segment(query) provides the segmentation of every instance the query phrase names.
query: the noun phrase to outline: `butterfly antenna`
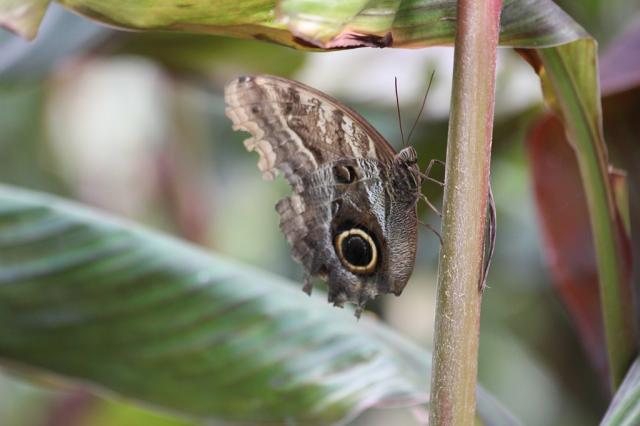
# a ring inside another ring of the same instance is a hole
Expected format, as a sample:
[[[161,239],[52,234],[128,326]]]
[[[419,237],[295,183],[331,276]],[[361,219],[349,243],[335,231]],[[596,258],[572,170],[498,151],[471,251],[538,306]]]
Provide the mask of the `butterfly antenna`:
[[[397,77],[394,77],[395,92],[397,111],[398,121],[401,135],[402,143],[403,147],[407,146],[406,145],[404,137],[401,115],[399,102]]]
[[[417,124],[425,106],[427,97],[428,94],[434,78],[435,73],[435,69],[431,74],[427,88],[423,99],[421,107],[417,116],[414,122],[407,139],[407,143],[409,143],[412,134]]]

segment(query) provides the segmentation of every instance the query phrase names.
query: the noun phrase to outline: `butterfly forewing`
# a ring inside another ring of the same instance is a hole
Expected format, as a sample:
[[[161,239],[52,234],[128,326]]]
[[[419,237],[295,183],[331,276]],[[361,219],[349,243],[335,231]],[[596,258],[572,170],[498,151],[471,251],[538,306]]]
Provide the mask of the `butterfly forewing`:
[[[279,169],[282,163],[286,163],[297,157],[300,164],[305,166],[305,171],[310,171],[321,165],[343,158],[370,158],[388,162],[394,158],[395,151],[378,132],[359,115],[330,97],[300,83],[273,76],[258,76],[254,77],[241,77],[231,82],[225,89],[225,98],[228,105],[227,114],[234,123],[234,129],[248,131],[254,136],[246,145],[257,150],[266,161],[259,168],[270,176],[273,172],[273,168]]]

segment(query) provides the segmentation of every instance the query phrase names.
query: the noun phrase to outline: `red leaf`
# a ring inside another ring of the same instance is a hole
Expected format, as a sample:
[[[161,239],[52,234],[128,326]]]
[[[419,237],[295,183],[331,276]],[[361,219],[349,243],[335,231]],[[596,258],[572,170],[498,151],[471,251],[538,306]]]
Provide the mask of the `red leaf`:
[[[545,255],[552,274],[555,288],[574,321],[585,349],[604,383],[608,383],[607,357],[598,287],[598,273],[587,205],[575,154],[565,137],[565,131],[559,119],[550,114],[541,118],[534,126],[528,136],[527,144],[529,159],[532,170],[534,191],[542,233]]]

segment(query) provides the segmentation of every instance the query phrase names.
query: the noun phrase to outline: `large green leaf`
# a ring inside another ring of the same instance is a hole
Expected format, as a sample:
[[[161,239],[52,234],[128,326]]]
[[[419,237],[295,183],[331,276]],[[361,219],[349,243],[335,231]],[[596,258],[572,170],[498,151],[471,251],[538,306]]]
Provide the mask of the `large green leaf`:
[[[284,0],[278,3],[273,0],[255,0],[248,2],[228,0],[187,1],[179,0],[116,0],[107,2],[99,0],[58,0],[61,4],[77,12],[113,26],[139,30],[165,30],[223,35],[259,39],[302,48],[312,46],[328,48],[346,46],[389,46],[400,47],[451,44],[455,33],[455,0],[357,0],[341,1],[303,0]],[[583,30],[551,0],[506,0],[501,19],[501,44],[519,47],[541,47],[562,44],[587,36]]]
[[[350,309],[338,310],[328,305],[322,296],[307,297],[295,284],[206,253],[192,246],[107,217],[53,197],[0,186],[0,359],[21,366],[36,367],[81,380],[137,400],[145,401],[191,416],[248,422],[265,421],[275,422],[326,423],[348,418],[373,405],[425,404],[428,391],[430,355],[393,333],[372,317],[357,321]],[[480,393],[480,414],[491,420],[488,424],[515,423],[488,395]]]

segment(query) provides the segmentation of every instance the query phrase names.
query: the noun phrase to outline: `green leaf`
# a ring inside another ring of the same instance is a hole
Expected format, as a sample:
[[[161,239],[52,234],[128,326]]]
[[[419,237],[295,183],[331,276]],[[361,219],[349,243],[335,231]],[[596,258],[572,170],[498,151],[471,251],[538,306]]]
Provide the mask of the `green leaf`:
[[[419,47],[437,45],[452,45],[456,29],[456,1],[416,0],[379,0],[343,2],[343,7],[338,11],[326,6],[323,0],[282,0],[281,5],[282,22],[286,22],[294,34],[320,47],[328,48],[358,45],[376,45],[371,36],[377,36],[379,42],[389,33],[391,42],[387,46],[400,47]],[[551,0],[506,0],[504,4],[501,19],[500,44],[505,45],[523,47],[534,47],[551,46],[568,42],[587,36],[583,29],[577,24]],[[344,13],[346,3],[359,6],[359,11],[355,14]]]
[[[553,91],[545,95],[563,119],[568,138],[574,145],[588,205],[598,268],[599,285],[612,388],[616,390],[636,352],[636,346],[634,334],[634,314],[631,295],[630,266],[627,262],[628,237],[621,225],[608,170],[609,164],[602,129],[602,116],[597,75],[596,42],[592,39],[583,39],[572,43],[536,51],[544,67],[544,72],[540,72],[543,83]]]
[[[11,364],[44,369],[190,416],[245,422],[269,422],[330,423],[352,416],[371,406],[425,403],[429,385],[430,355],[399,336],[371,317],[357,321],[350,309],[340,310],[327,305],[324,296],[306,297],[299,285],[206,253],[193,246],[139,228],[49,196],[0,186],[0,358]],[[480,415],[510,418],[492,399],[484,397]]]
[[[41,21],[48,6],[50,0],[3,0],[0,4],[0,26],[1,26],[29,40],[35,38]]]
[[[265,0],[240,1],[234,0],[208,0],[204,1],[182,0],[139,0],[135,1],[121,0],[107,2],[100,0],[60,0],[59,3],[68,8],[93,19],[116,27],[139,30],[160,30],[219,35],[272,41],[281,44],[293,46],[297,45],[285,25],[277,21],[275,0]]]
[[[249,2],[240,2],[233,0],[202,1],[164,0],[140,0],[135,2],[120,0],[106,2],[98,0],[59,0],[61,4],[72,10],[101,22],[121,28],[140,30],[164,30],[260,39],[300,48],[319,47],[325,48],[367,46],[420,47],[436,45],[451,45],[455,34],[455,0],[353,0],[328,2],[320,0],[284,0],[277,5],[274,0],[256,0]],[[501,44],[518,47],[538,47],[560,45],[589,35],[551,0],[512,0],[505,2],[501,19]]]
[[[637,358],[627,373],[622,384],[613,399],[600,425],[603,426],[619,426],[626,425],[631,426],[640,424],[640,358]]]

